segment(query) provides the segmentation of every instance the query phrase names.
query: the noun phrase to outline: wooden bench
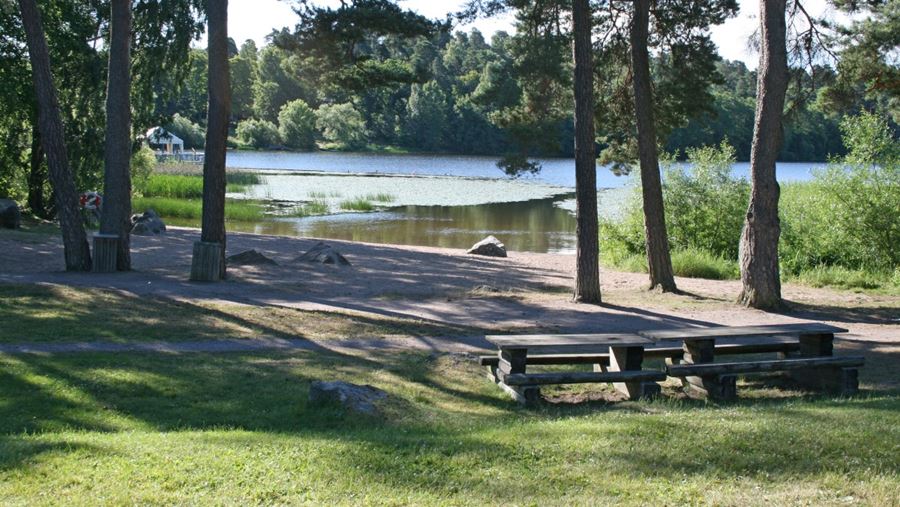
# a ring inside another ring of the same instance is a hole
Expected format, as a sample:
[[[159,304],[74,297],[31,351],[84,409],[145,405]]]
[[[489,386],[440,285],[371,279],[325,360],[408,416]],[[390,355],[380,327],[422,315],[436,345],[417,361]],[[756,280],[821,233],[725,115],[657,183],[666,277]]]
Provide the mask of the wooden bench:
[[[659,343],[681,341],[683,351],[680,357],[672,356],[667,362],[667,375],[682,379],[683,386],[702,395],[720,399],[728,399],[736,396],[735,375],[774,371],[785,371],[797,383],[809,388],[850,395],[858,391],[858,368],[864,364],[864,357],[833,357],[833,334],[848,332],[844,329],[819,323],[799,324],[702,328],[683,328],[672,330],[645,331],[638,334]],[[779,353],[779,359],[770,361],[752,361],[725,363],[714,363],[716,355],[725,353],[724,346],[715,344],[718,339],[756,339],[755,343],[735,347],[728,352],[754,353],[775,351]],[[776,340],[784,340],[784,345],[780,350]]]
[[[496,383],[521,403],[530,404],[540,400],[540,385],[599,382],[610,383],[629,398],[636,398],[657,395],[661,388],[654,382],[665,380],[665,372],[642,370],[644,347],[654,342],[634,334],[616,334],[564,334],[542,335],[490,335],[485,338],[499,349],[495,367],[492,361],[482,360],[491,370]],[[595,363],[595,372],[526,373],[527,364],[574,364]]]
[[[715,348],[716,355],[734,355],[778,352],[783,353],[797,352],[799,348],[799,340],[783,337],[772,337],[765,339],[737,340],[725,343],[716,343]],[[527,358],[527,365],[593,364],[603,366],[609,366],[609,354],[605,352],[596,354],[529,354]],[[684,353],[683,346],[661,346],[653,345],[644,348],[644,358],[673,358],[681,359]],[[497,354],[492,355],[482,355],[478,357],[480,365],[488,367],[490,376],[494,377],[494,372],[500,360]]]

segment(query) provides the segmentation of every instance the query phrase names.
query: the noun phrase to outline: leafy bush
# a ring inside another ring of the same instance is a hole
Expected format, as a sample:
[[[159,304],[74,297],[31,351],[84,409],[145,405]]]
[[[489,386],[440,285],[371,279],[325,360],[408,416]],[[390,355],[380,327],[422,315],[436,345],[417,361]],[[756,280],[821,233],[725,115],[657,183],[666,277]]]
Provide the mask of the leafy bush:
[[[287,103],[282,108],[278,116],[279,124],[279,132],[283,143],[290,148],[308,151],[315,149],[315,143],[316,113],[302,100],[298,99]]]
[[[706,147],[688,150],[687,154],[691,167],[687,169],[670,161],[664,163],[663,195],[670,246],[673,251],[703,251],[725,259],[737,259],[739,240],[750,189],[746,180],[733,177],[730,172],[735,160],[735,150],[724,141],[719,147]],[[617,221],[606,221],[601,225],[605,244],[612,243],[624,249],[626,253],[645,253],[645,245],[641,187],[637,184],[626,203],[623,217]]]
[[[785,185],[782,197],[782,228],[781,259],[786,272],[794,274],[827,266],[840,266],[851,270],[892,271],[900,266],[900,199],[900,143],[894,138],[885,120],[870,113],[843,121],[844,143],[850,151],[844,158],[833,160],[826,170],[816,172],[814,180],[808,183]]]
[[[740,277],[739,267],[737,261],[718,257],[705,250],[693,249],[673,251],[671,256],[674,274],[681,277],[698,278],[719,280],[736,279]]]
[[[150,179],[157,162],[156,157],[152,149],[145,145],[132,154],[130,166],[131,167],[132,187],[135,190],[142,193]]]
[[[178,114],[175,114],[170,124],[165,127],[166,130],[181,138],[184,142],[185,149],[203,149],[205,145],[205,132],[200,126],[192,122],[188,119]]]
[[[367,136],[365,120],[362,114],[349,103],[342,104],[327,104],[320,107],[316,112],[316,127],[321,131],[324,138],[328,141],[339,144],[346,148],[358,148],[364,145]]]
[[[249,119],[239,123],[236,130],[237,137],[244,143],[254,148],[260,149],[269,148],[278,145],[280,141],[279,133],[277,128],[273,123],[263,120]]]

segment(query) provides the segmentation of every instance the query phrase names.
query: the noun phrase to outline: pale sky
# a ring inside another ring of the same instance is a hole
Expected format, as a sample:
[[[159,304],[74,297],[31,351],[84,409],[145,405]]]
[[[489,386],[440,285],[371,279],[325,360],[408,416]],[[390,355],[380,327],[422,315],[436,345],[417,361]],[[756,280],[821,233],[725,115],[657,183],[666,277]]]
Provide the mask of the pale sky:
[[[291,7],[292,2],[283,0],[229,0],[229,35],[240,45],[245,39],[253,39],[262,47],[266,36],[274,29],[285,27],[293,28],[297,18]],[[726,59],[744,61],[750,69],[757,67],[758,56],[748,47],[748,41],[758,24],[758,0],[740,0],[741,11],[739,15],[712,29],[712,38],[719,48],[720,54]],[[403,7],[411,9],[431,18],[443,19],[449,13],[458,11],[466,0],[400,0],[399,4]],[[483,32],[488,40],[494,32],[500,30],[513,31],[511,17],[479,20],[471,25],[455,26],[456,30],[468,30],[474,27]],[[818,16],[823,14],[830,15],[825,0],[808,0],[804,3],[811,15]],[[340,0],[320,0],[319,5],[336,7],[340,5]]]

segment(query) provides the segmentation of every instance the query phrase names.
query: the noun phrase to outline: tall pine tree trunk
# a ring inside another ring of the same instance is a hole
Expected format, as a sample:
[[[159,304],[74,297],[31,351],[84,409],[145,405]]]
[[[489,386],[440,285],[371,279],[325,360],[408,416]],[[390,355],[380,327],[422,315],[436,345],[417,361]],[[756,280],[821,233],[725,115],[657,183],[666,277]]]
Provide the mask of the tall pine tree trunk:
[[[598,304],[602,301],[599,274],[599,241],[596,178],[593,83],[592,45],[591,41],[592,21],[589,0],[573,0],[574,69],[575,121],[576,197],[577,202],[576,233],[577,238],[576,273],[574,300],[578,302]]]
[[[44,155],[41,143],[39,130],[36,124],[32,128],[32,138],[30,158],[30,170],[28,178],[28,193],[27,202],[31,213],[42,218],[50,218],[45,200],[44,191],[44,187],[46,179],[46,173],[43,165]]]
[[[118,236],[116,258],[116,269],[122,271],[130,270],[131,188],[130,163],[131,155],[131,115],[130,92],[131,84],[130,63],[130,50],[132,17],[130,0],[111,0],[111,27],[106,105],[106,142],[105,153],[104,198],[100,228],[101,233]]]
[[[660,289],[665,292],[672,292],[676,290],[669,249],[665,219],[658,155],[657,137],[653,107],[653,95],[649,65],[648,42],[650,0],[635,0],[631,32],[631,50],[635,111],[637,127],[645,229],[645,236],[651,289]]]
[[[66,271],[87,271],[91,269],[91,255],[79,208],[78,196],[69,164],[64,138],[64,130],[60,114],[56,90],[52,78],[48,48],[42,25],[40,13],[34,0],[19,0],[19,4],[26,36],[38,109],[38,124],[42,147],[47,158],[50,179],[56,203],[56,209],[60,224],[63,240]]]
[[[228,0],[208,0],[207,9],[209,36],[208,41],[208,114],[204,169],[203,204],[201,242],[210,245],[219,245],[216,252],[218,276],[198,264],[209,263],[210,256],[203,254],[204,250],[198,250],[196,246],[192,269],[192,278],[197,279],[224,280],[226,267],[225,258],[226,234],[224,216],[226,181],[225,171],[227,134],[230,111],[230,77],[228,63],[227,10]],[[193,273],[206,274],[196,277]]]
[[[778,250],[780,231],[778,208],[780,190],[776,177],[776,161],[782,145],[782,118],[788,79],[786,43],[785,0],[765,0],[760,2],[761,44],[754,132],[751,153],[751,195],[740,245],[741,276],[743,287],[740,297],[740,303],[759,309],[776,309],[782,306]]]

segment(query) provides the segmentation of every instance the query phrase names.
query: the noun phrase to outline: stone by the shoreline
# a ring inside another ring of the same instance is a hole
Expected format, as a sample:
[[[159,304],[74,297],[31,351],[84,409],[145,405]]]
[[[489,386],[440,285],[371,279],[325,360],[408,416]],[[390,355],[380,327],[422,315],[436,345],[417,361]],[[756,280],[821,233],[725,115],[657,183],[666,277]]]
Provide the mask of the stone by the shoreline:
[[[17,202],[10,199],[0,199],[0,228],[17,229],[20,227],[21,215]]]
[[[331,246],[323,242],[319,242],[311,249],[302,255],[296,258],[294,262],[299,261],[314,262],[326,264],[333,264],[343,266],[350,266],[351,264],[346,258]]]
[[[311,404],[335,403],[350,411],[367,415],[376,415],[379,411],[377,403],[387,398],[388,393],[369,385],[358,385],[341,381],[312,381],[309,392],[309,400]]]
[[[507,252],[504,244],[492,235],[473,245],[467,252],[469,254],[496,257],[507,257]]]
[[[252,249],[227,257],[226,260],[227,264],[237,266],[241,265],[245,266],[252,265],[278,265],[276,261],[267,257],[254,249]]]
[[[131,231],[131,235],[152,236],[163,235],[166,231],[166,226],[157,213],[153,209],[149,209],[140,215],[133,215],[132,220],[133,226]]]

